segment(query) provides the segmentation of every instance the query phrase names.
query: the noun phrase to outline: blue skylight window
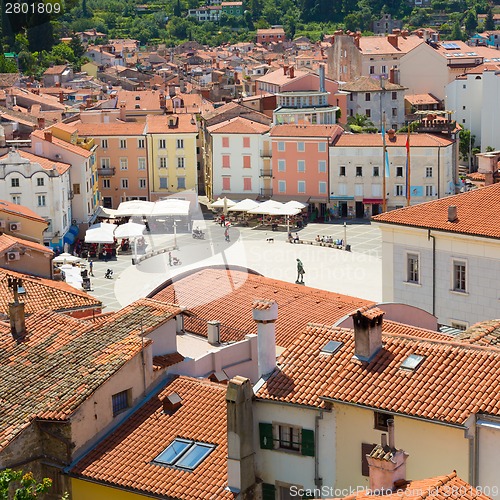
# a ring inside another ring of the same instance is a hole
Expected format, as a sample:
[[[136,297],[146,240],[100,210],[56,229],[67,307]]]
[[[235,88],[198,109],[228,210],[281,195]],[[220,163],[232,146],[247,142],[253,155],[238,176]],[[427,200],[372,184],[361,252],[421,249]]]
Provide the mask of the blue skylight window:
[[[334,354],[343,346],[343,342],[335,341],[331,340],[333,341],[329,341],[321,350],[321,353],[333,355]]]
[[[215,449],[215,445],[198,442],[180,438],[176,438],[168,447],[153,460],[154,463],[161,465],[188,470],[193,470]]]
[[[416,370],[418,368],[425,358],[426,357],[414,354],[410,354],[403,362],[402,361],[401,368],[412,371]]]

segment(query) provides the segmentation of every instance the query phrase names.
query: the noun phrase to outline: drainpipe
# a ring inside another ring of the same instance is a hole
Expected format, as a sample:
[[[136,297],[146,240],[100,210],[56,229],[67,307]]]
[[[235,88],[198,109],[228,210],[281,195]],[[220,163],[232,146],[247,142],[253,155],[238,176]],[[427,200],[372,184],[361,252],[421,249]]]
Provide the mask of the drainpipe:
[[[473,439],[469,442],[471,456],[469,466],[470,484],[477,487],[479,464],[478,456],[479,439],[478,435],[479,431],[477,423],[477,414],[474,414],[474,423],[473,421],[474,428]]]
[[[437,168],[437,175],[438,179],[437,194],[438,199],[440,199],[441,195],[441,182],[440,177],[441,179],[440,168],[440,161],[441,151],[441,147],[439,144],[438,149]]]
[[[315,455],[314,459],[315,473],[315,480],[314,478],[316,488],[321,491],[323,481],[321,477],[319,477],[319,421],[323,419],[323,414],[324,410],[320,409],[318,414],[315,418],[315,435],[314,433],[315,441]]]
[[[428,229],[428,242],[432,237],[432,314],[435,316],[436,289],[436,267],[435,258],[436,254],[435,243],[435,236],[431,235],[431,231],[432,230]]]

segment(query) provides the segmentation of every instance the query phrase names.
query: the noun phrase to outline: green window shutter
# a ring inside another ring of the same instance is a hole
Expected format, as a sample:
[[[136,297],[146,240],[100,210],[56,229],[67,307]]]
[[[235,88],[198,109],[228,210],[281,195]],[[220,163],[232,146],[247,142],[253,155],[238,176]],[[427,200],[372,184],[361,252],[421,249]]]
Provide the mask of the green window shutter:
[[[309,495],[303,495],[302,498],[304,500],[314,499],[315,498],[313,494]]]
[[[273,428],[272,424],[266,423],[259,423],[260,445],[261,449],[274,449],[273,436]]]
[[[307,456],[311,456],[311,457],[315,456],[315,452],[314,431],[312,430],[302,429],[302,436],[301,451],[302,455]]]
[[[275,500],[276,487],[272,484],[262,483],[262,500]]]

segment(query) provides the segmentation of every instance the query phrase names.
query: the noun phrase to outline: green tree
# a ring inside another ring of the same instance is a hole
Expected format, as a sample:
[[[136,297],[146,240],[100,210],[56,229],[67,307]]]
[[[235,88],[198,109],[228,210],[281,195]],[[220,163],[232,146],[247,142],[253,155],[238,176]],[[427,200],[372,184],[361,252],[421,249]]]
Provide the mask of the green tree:
[[[455,21],[453,25],[452,31],[450,36],[451,40],[463,40],[464,36],[463,32],[461,28],[460,23],[459,21]]]
[[[471,34],[476,30],[477,26],[477,15],[475,10],[471,9],[466,14],[464,23],[466,32],[470,35]]]
[[[3,54],[0,54],[0,73],[17,73],[18,71],[17,65],[15,61],[14,60],[10,58],[6,58]]]
[[[174,7],[174,16],[180,17],[181,15],[181,5],[180,0],[177,0],[177,1]]]
[[[459,151],[461,158],[465,161],[469,161],[471,152],[475,145],[475,135],[471,134],[470,130],[466,129],[462,129],[459,134]]]
[[[0,500],[9,500],[9,490],[12,484],[15,487],[13,500],[35,500],[42,494],[47,492],[52,485],[51,479],[45,478],[40,482],[36,480],[31,472],[25,473],[21,471],[15,471],[10,469],[6,469],[0,472]]]
[[[85,48],[83,46],[79,37],[77,36],[73,36],[69,44],[69,46],[72,50],[75,58],[79,58],[82,57],[85,52]]]
[[[495,30],[495,26],[494,22],[493,13],[491,8],[489,8],[487,14],[485,21],[484,28],[486,31],[490,31]]]
[[[37,64],[37,59],[35,55],[27,50],[24,50],[18,53],[18,62],[20,70],[27,74],[34,74],[36,70]]]

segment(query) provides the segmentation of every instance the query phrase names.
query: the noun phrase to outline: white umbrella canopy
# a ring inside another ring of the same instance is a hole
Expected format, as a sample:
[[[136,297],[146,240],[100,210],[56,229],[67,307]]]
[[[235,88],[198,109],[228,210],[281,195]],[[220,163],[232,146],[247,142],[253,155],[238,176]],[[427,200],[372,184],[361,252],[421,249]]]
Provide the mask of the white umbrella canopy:
[[[303,210],[300,208],[296,207],[292,207],[284,205],[285,206],[277,208],[275,212],[274,212],[269,215],[279,215],[288,216],[295,215],[301,212]]]
[[[120,225],[115,229],[114,234],[115,238],[130,238],[139,237],[143,235],[146,228],[145,224],[140,224],[132,222],[127,222],[127,223]]]
[[[228,208],[232,207],[232,206],[236,205],[236,202],[226,198],[228,197],[223,197],[225,198],[220,198],[214,202],[210,204],[210,208],[224,208],[225,206]]]
[[[285,203],[284,205],[287,207],[298,208],[301,210],[307,207],[307,204],[306,204],[293,200],[290,201]]]
[[[104,223],[100,223],[92,226],[86,231],[85,238],[85,243],[114,243],[114,231],[117,227],[117,224]]]
[[[272,200],[267,200],[254,209],[248,210],[248,213],[253,214],[257,214],[272,215],[278,210],[284,206],[282,203]]]
[[[239,202],[235,205],[229,208],[228,207],[228,212],[246,212],[252,209],[257,208],[260,204],[260,203],[254,200],[250,199],[247,198]]]
[[[149,216],[152,211],[154,206],[154,202],[139,200],[130,200],[132,201],[121,202],[116,211],[115,217],[132,216],[138,215],[141,216]]]
[[[61,254],[54,258],[52,262],[59,263],[67,263],[80,262],[82,259],[79,257],[72,255],[68,253],[61,253]]]

